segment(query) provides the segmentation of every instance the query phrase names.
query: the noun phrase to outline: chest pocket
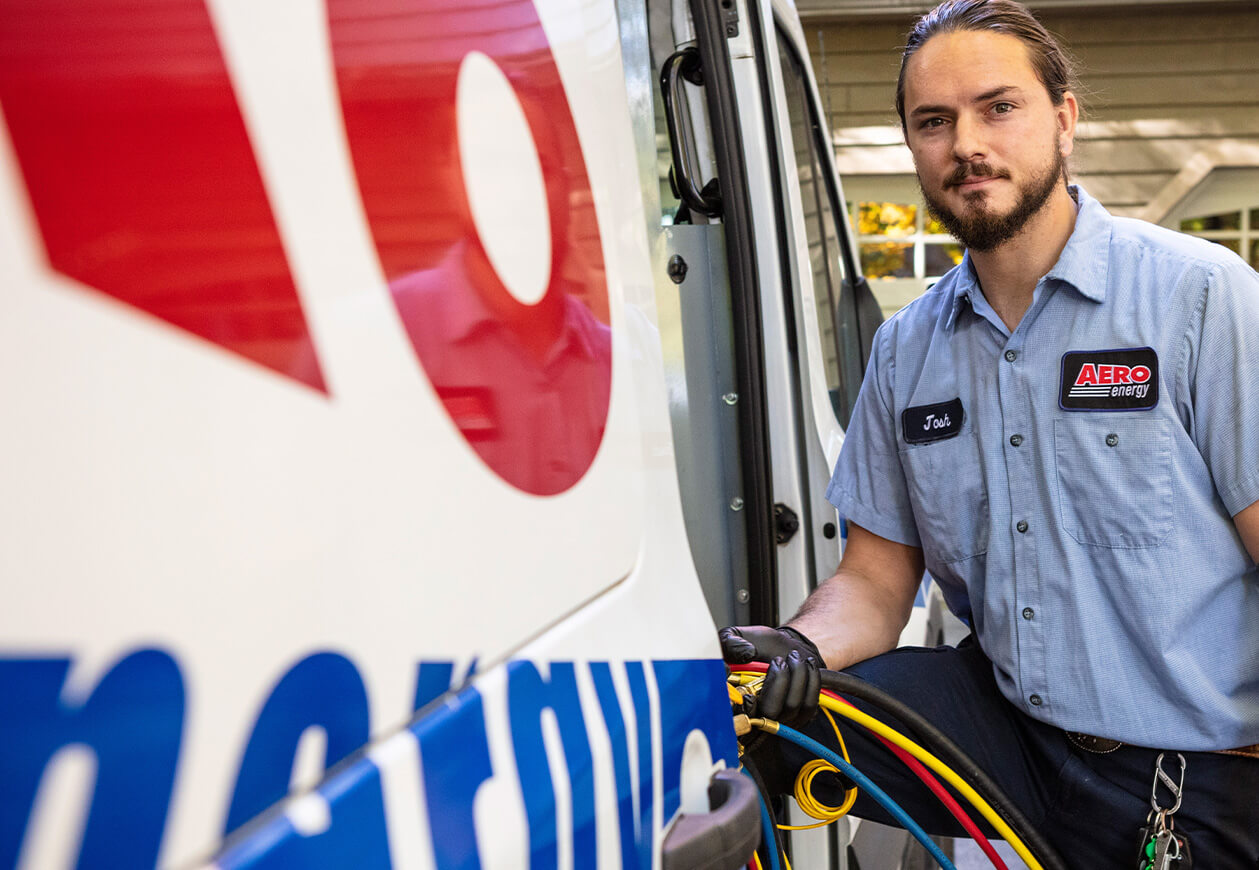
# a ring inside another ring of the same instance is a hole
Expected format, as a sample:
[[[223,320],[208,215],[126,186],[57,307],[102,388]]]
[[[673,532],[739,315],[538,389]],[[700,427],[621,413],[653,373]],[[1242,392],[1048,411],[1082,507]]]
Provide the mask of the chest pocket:
[[[928,561],[956,562],[987,552],[989,540],[989,507],[976,434],[972,429],[951,438],[927,444],[903,447],[901,451],[910,496],[925,555]]]
[[[1054,430],[1060,518],[1064,530],[1080,544],[1131,549],[1159,546],[1171,531],[1173,522],[1171,471],[1171,439],[1167,421],[1144,414],[1136,418],[1116,419],[1109,415],[1086,415],[1056,420]]]

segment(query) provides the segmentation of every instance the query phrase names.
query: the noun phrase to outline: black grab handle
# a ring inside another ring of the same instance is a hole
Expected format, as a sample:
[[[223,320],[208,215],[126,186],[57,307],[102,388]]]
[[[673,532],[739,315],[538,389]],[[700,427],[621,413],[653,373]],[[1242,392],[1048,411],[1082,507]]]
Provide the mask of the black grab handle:
[[[750,777],[735,770],[726,769],[716,774],[709,787],[710,812],[702,815],[683,815],[678,818],[665,839],[662,850],[662,870],[734,870],[749,863],[761,837],[759,795],[756,785]]]
[[[671,54],[662,67],[660,79],[665,116],[671,147],[673,175],[679,196],[691,211],[711,217],[721,215],[722,205],[720,194],[706,193],[697,184],[691,170],[692,148],[679,114],[681,110],[681,83],[684,79],[698,85],[703,83],[699,50],[691,45]]]

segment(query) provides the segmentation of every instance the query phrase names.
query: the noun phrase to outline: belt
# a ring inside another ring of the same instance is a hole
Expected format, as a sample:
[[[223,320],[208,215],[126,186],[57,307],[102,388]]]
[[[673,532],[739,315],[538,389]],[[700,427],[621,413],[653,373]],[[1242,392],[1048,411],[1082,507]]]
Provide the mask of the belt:
[[[1097,754],[1107,754],[1115,751],[1128,744],[1116,740],[1068,731],[1066,735],[1072,744],[1086,751]],[[1259,744],[1252,745],[1222,750],[1214,750],[1218,754],[1224,754],[1259,759]]]

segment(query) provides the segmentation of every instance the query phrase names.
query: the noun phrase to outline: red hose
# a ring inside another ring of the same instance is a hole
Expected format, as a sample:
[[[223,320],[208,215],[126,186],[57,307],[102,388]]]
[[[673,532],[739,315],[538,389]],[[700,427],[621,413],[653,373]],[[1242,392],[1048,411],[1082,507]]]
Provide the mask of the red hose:
[[[1010,870],[990,842],[972,819],[934,775],[913,756],[895,744],[876,733],[870,732],[913,772],[940,801],[985,854],[996,870]],[[766,663],[752,662],[747,664],[735,666],[731,670],[764,673],[767,668]],[[828,690],[822,690],[822,694],[850,707],[855,707],[849,701]]]
[[[873,735],[898,757],[934,794],[962,826],[970,837],[975,841],[997,870],[1008,870],[1007,866],[978,826],[934,775],[914,757],[900,747],[878,734]],[[827,690],[822,690],[824,694],[841,703],[852,706],[847,700]]]

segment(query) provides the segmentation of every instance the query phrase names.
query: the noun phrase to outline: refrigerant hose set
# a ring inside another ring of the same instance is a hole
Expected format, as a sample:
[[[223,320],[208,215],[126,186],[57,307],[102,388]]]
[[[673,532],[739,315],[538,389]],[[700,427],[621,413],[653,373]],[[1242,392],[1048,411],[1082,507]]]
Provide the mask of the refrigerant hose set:
[[[817,692],[818,706],[835,733],[840,752],[836,752],[790,726],[758,713],[782,708],[782,698],[760,699],[768,665],[757,662],[729,666],[729,689],[744,771],[756,781],[762,797],[762,843],[750,867],[762,870],[791,870],[779,839],[779,831],[823,826],[839,820],[853,807],[859,789],[875,801],[925,848],[942,869],[955,870],[954,865],[920,825],[875,783],[860,772],[860,760],[851,761],[836,721],[837,716],[866,731],[893,752],[937,797],[998,870],[1009,870],[971,815],[976,813],[1010,844],[1030,870],[1066,870],[1065,862],[999,786],[947,736],[907,705],[865,681],[842,672],[817,670],[819,686],[784,685],[781,679],[773,690],[795,695],[791,703],[799,705],[801,692]],[[757,732],[791,742],[817,757],[802,766],[795,779],[794,796],[803,813],[818,821],[810,826],[776,825],[767,805],[767,791],[751,757],[742,749]],[[811,784],[821,773],[839,773],[852,785],[839,806],[830,806],[815,798]],[[849,699],[860,701],[902,724],[904,732],[855,707]]]

